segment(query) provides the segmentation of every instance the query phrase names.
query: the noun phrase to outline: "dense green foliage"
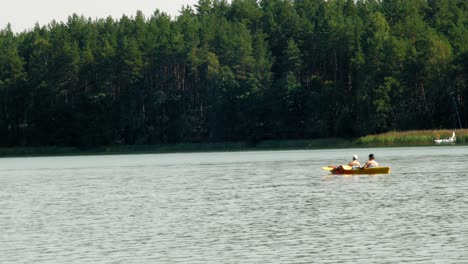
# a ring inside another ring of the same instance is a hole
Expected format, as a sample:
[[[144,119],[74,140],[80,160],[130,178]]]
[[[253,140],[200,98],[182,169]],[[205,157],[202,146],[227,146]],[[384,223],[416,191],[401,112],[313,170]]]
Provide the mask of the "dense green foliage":
[[[0,146],[62,146],[87,147],[120,144],[150,144],[194,142],[244,141],[253,143],[270,139],[305,139],[336,136],[351,137],[394,130],[452,128],[468,124],[468,0],[263,0],[258,2],[254,0],[200,0],[195,9],[184,7],[176,20],[157,10],[149,19],[138,13],[133,17],[112,18],[93,20],[74,15],[65,23],[54,23],[16,34],[8,26],[0,31]]]

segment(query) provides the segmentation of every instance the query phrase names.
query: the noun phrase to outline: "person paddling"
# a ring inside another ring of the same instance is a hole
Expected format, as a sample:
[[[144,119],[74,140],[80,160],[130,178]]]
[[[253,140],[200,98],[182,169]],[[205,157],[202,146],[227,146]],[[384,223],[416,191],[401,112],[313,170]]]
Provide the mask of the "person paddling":
[[[358,156],[356,154],[352,156],[354,157],[353,158],[351,162],[349,162],[349,164],[348,165],[350,166],[354,168],[352,169],[359,168],[361,166],[358,160]]]
[[[369,159],[363,167],[364,168],[370,168],[379,167],[379,165],[377,161],[375,161],[375,157],[374,154],[369,154]]]
[[[360,163],[358,161],[358,156],[355,154],[353,157],[352,161],[347,165],[351,166],[354,170],[356,168],[360,168]],[[342,174],[344,171],[343,165],[340,165],[333,168],[332,173],[338,174]]]

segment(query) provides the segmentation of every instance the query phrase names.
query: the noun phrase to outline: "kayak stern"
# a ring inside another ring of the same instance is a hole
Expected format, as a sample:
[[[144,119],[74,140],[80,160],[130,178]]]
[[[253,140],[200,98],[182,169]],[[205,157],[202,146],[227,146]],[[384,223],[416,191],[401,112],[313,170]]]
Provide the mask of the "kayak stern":
[[[360,168],[348,170],[344,170],[344,174],[388,174],[391,172],[391,168],[389,167],[376,167],[374,168]]]

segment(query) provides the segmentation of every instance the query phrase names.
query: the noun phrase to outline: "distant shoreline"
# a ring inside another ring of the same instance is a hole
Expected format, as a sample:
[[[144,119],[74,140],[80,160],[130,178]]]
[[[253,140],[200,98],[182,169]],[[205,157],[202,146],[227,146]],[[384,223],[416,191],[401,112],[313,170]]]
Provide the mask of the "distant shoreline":
[[[82,149],[71,147],[24,147],[0,148],[0,157],[25,157],[48,156],[98,155],[139,154],[209,152],[248,151],[289,150],[325,149],[338,148],[357,148],[390,147],[431,146],[435,146],[434,139],[449,137],[453,130],[417,130],[419,131],[391,132],[361,137],[356,139],[328,138],[305,140],[267,140],[256,143],[238,142],[204,143],[189,143],[146,145],[116,145]],[[468,129],[463,130],[455,130],[457,140],[457,144],[464,144],[468,143]]]

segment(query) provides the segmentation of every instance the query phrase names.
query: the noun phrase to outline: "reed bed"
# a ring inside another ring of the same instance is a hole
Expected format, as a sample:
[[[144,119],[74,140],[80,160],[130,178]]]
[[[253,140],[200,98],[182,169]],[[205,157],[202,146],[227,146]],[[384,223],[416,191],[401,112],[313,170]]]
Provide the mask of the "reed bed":
[[[452,131],[455,131],[456,137],[456,143],[468,143],[468,129],[463,129],[451,130],[446,129],[442,130],[425,130],[403,131],[393,131],[381,134],[370,135],[359,138],[353,144],[360,145],[377,145],[382,146],[405,145],[433,145],[435,139],[448,138],[452,136]]]

